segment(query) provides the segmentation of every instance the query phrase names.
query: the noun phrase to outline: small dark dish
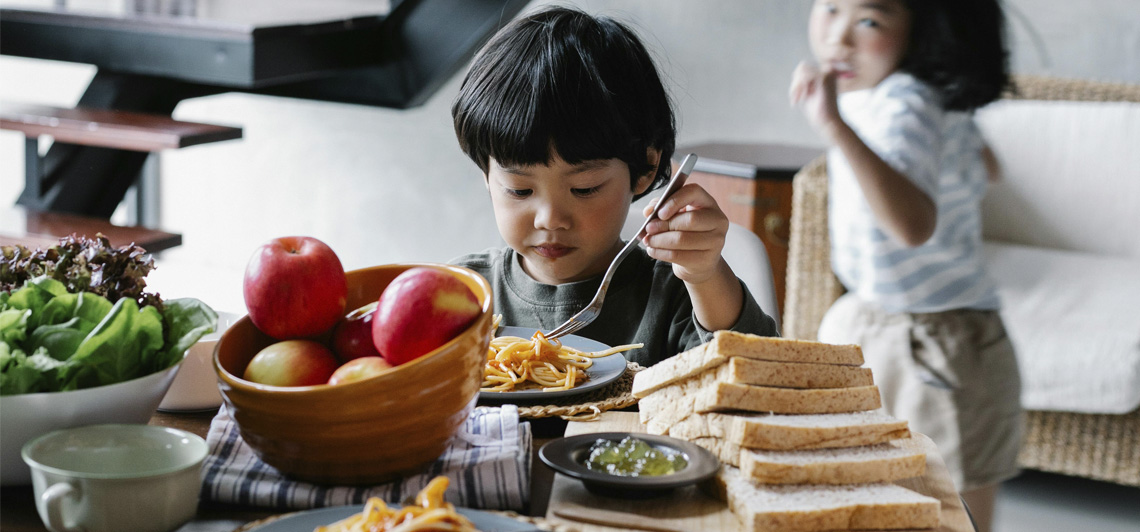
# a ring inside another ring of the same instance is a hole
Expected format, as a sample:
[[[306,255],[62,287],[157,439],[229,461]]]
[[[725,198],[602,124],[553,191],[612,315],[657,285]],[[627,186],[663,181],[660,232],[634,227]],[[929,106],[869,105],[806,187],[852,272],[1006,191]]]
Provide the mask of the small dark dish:
[[[539,451],[540,460],[556,471],[580,480],[589,491],[602,496],[632,499],[640,499],[661,496],[676,488],[697,483],[712,477],[720,467],[719,461],[712,453],[690,442],[670,437],[639,433],[619,432],[605,432],[579,435],[558,439],[545,444]],[[688,463],[686,467],[675,473],[656,476],[621,476],[588,469],[585,463],[589,456],[591,446],[600,439],[618,442],[627,437],[638,438],[659,449],[668,452],[678,452],[684,454]]]

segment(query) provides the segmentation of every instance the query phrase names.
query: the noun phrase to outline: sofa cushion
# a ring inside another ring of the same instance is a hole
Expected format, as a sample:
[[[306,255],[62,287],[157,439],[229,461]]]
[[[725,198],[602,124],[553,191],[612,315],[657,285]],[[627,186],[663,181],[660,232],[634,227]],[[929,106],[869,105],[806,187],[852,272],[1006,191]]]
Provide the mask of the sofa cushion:
[[[988,239],[1052,248],[1091,252],[1140,259],[1140,214],[1140,123],[1140,104],[1123,102],[1088,102],[1003,100],[979,110],[976,117],[979,126],[1001,165],[1003,174],[1000,180],[992,185],[983,204],[983,227]]]
[[[1025,409],[1118,414],[1130,412],[1140,406],[1140,261],[1011,244],[988,242],[985,247],[987,267],[998,283],[1003,306],[1001,314],[1016,350],[1023,382],[1022,401]]]

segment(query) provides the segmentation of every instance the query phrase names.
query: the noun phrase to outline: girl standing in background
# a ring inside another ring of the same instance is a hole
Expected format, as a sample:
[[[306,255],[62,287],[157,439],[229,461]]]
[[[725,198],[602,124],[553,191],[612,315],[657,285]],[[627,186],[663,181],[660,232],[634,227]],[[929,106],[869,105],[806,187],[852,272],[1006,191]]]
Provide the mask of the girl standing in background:
[[[793,77],[789,96],[828,143],[829,210],[832,268],[848,291],[827,313],[818,332],[821,342],[860,344],[883,395],[884,408],[936,442],[981,532],[990,531],[997,485],[1017,474],[1016,458],[1021,441],[1020,379],[1013,349],[1000,318],[996,286],[983,270],[980,206],[991,170],[983,140],[969,112],[998,98],[1008,82],[1003,13],[996,0],[816,0],[809,19],[809,38],[816,65],[801,63]]]

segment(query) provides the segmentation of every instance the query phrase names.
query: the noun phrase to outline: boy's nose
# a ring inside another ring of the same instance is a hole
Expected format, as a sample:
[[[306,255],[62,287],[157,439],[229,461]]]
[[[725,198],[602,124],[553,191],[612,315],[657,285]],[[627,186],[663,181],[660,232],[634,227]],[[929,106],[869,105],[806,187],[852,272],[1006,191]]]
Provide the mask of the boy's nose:
[[[556,202],[537,207],[534,218],[534,225],[536,229],[545,230],[550,230],[565,229],[570,227],[570,216],[568,210],[559,206]]]

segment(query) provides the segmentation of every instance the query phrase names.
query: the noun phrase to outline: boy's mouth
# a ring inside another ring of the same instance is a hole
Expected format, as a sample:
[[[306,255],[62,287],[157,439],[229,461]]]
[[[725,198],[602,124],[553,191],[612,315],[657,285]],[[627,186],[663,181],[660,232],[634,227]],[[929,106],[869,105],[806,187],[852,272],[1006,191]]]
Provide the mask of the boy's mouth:
[[[532,246],[536,253],[541,256],[550,259],[557,259],[570,253],[573,249],[573,248],[557,244],[539,244],[541,245]]]

